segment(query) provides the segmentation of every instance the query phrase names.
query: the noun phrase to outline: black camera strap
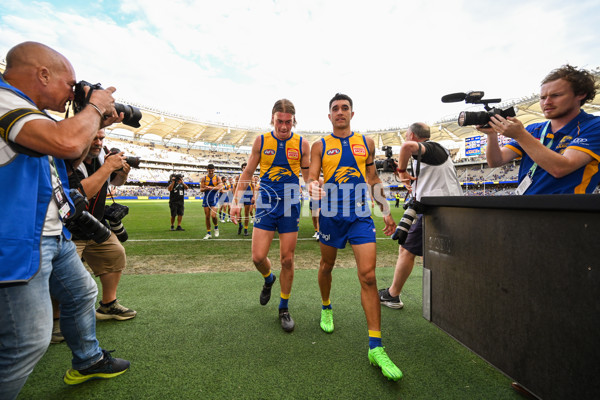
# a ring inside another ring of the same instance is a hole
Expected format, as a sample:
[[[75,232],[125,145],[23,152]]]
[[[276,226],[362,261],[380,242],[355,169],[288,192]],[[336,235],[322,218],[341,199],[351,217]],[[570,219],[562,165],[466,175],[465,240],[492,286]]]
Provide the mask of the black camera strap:
[[[417,162],[416,169],[417,170],[413,169],[413,163],[411,162],[409,167],[410,169],[411,175],[417,178],[414,182],[413,187],[413,193],[416,193],[416,186],[418,182],[418,178],[418,177],[420,173],[421,159],[422,152],[421,147],[421,143],[417,141],[418,147],[418,148],[416,160]],[[413,154],[413,158],[415,158],[414,156]]]

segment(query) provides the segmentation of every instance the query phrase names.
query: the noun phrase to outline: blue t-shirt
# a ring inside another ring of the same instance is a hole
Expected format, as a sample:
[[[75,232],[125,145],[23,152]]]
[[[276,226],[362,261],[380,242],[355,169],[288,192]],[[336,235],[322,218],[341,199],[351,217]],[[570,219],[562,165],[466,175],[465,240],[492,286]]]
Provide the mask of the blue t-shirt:
[[[592,157],[592,161],[575,171],[561,178],[555,178],[545,170],[538,166],[534,173],[531,184],[524,194],[579,194],[592,193],[600,181],[599,165],[600,159],[600,118],[587,113],[582,110],[574,119],[557,132],[551,132],[550,121],[528,125],[525,129],[540,141],[544,128],[548,125],[543,143],[546,147],[552,139],[551,150],[560,154],[564,153],[567,148],[585,152]],[[515,139],[505,145],[522,157],[518,177],[519,183],[525,178],[534,162],[523,150]]]

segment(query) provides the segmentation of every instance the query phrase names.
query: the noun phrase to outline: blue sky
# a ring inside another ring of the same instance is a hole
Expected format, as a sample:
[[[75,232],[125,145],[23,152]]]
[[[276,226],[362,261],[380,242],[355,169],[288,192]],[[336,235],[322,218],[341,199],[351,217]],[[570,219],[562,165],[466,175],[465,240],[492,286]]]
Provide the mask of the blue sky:
[[[417,1],[375,0],[370,2],[350,0],[340,1],[313,0],[295,1],[169,1],[117,0],[89,2],[13,0],[0,4],[0,53],[3,57],[12,46],[26,40],[41,41],[66,55],[74,65],[78,78],[117,88],[116,95],[121,102],[134,102],[199,119],[268,129],[272,105],[279,97],[291,99],[297,107],[298,130],[327,130],[331,127],[327,117],[327,102],[337,92],[349,93],[355,104],[354,129],[362,131],[406,126],[415,121],[433,122],[467,108],[464,104],[442,104],[439,99],[446,93],[483,89],[487,96],[508,100],[538,92],[540,80],[552,69],[566,63],[593,69],[600,66],[600,48],[597,31],[600,21],[600,3],[589,0],[574,2],[553,1]]]

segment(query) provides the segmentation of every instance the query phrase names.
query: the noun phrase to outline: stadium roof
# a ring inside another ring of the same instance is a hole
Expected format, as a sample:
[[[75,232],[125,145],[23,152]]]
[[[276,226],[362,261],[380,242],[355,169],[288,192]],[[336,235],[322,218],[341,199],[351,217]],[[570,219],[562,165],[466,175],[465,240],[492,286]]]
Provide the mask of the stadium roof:
[[[256,136],[262,134],[268,129],[246,128],[208,123],[139,106],[143,115],[140,128],[133,128],[119,123],[115,128],[129,130],[137,140],[148,134],[157,135],[166,143],[173,139],[181,139],[191,144],[197,142],[220,144],[227,144],[237,146],[251,146]],[[481,134],[471,126],[462,127],[458,125],[457,118],[438,121],[431,126],[431,140],[436,141],[453,141],[460,142],[468,137]],[[496,107],[504,109],[510,106],[518,107],[517,118],[525,125],[545,120],[539,104],[539,95],[533,95],[515,102],[498,104]],[[404,135],[408,127],[392,130],[360,132],[374,139],[376,146],[400,146],[404,140]],[[599,93],[591,103],[586,103],[582,108],[589,113],[600,113],[600,95]],[[328,134],[327,132],[309,132],[297,131],[311,143]]]
[[[197,120],[191,117],[182,116],[142,105],[130,104],[139,108],[142,112],[142,117],[139,128],[134,128],[120,123],[112,127],[111,131],[122,130],[130,131],[136,141],[150,134],[155,135],[166,144],[174,139],[178,139],[191,145],[198,142],[232,145],[236,147],[243,146],[251,146],[256,136],[265,132],[268,128],[248,128],[210,123]],[[431,140],[436,141],[451,141],[460,142],[468,137],[481,134],[471,126],[463,127],[458,125],[456,118],[437,121],[431,128]],[[526,125],[545,120],[539,104],[539,95],[533,95],[514,102],[500,104],[495,106],[504,109],[510,106],[518,106],[517,118]],[[404,135],[409,126],[400,129],[360,132],[374,139],[377,148],[384,146],[400,146],[404,141]],[[600,113],[600,92],[591,103],[586,103],[582,108],[589,113]],[[311,143],[327,135],[327,132],[313,132],[297,131]],[[597,80],[600,80],[600,68],[590,71],[595,74]],[[0,60],[0,72],[4,71],[5,64],[4,60]]]

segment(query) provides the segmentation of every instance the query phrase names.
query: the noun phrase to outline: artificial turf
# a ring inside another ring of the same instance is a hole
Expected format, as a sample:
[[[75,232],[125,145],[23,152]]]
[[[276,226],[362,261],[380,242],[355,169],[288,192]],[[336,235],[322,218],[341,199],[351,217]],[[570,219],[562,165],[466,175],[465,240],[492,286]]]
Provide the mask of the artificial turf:
[[[274,290],[270,304],[260,307],[258,300],[263,278],[250,267],[250,240],[197,241],[204,231],[198,203],[190,203],[184,218],[185,232],[169,232],[167,203],[128,202],[132,210],[124,222],[132,240],[126,243],[128,255],[137,261],[152,258],[179,265],[178,271],[185,271],[185,262],[218,263],[202,273],[125,273],[118,288],[121,303],[138,311],[138,317],[128,321],[98,321],[97,336],[104,349],[115,350],[113,356],[131,360],[131,369],[115,379],[90,381],[73,388],[64,384],[61,377],[70,365],[71,354],[66,344],[51,345],[22,390],[19,399],[404,399],[520,399],[520,395],[510,389],[510,380],[422,317],[422,268],[418,264],[405,286],[403,294],[404,310],[394,310],[382,307],[383,342],[390,357],[405,374],[400,382],[389,381],[367,359],[368,341],[365,317],[360,302],[360,288],[350,248],[340,252],[341,265],[334,270],[331,300],[334,312],[335,332],[327,335],[319,329],[320,298],[317,280],[318,244],[308,240],[299,241],[296,257],[315,261],[296,271],[289,307],[297,326],[293,333],[284,333],[277,318],[278,291]],[[391,282],[397,244],[382,237],[378,242],[378,253],[391,253],[377,269],[379,288]],[[222,228],[221,240],[238,238],[236,227],[229,224]],[[302,218],[300,237],[310,237],[312,230],[309,218]],[[242,259],[237,265],[249,264],[248,268],[227,268],[227,260]],[[274,272],[278,274],[277,251],[278,243],[274,242],[271,256],[274,260]]]

